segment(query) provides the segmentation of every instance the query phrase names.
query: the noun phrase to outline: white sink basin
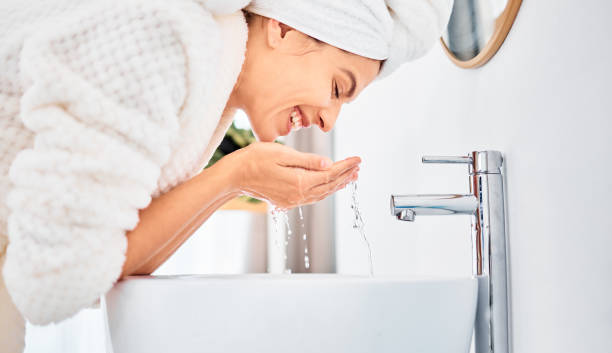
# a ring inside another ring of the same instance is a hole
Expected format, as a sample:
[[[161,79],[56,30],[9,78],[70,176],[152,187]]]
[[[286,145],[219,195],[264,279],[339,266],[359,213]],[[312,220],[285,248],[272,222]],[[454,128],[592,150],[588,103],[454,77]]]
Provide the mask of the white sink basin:
[[[107,329],[107,352],[112,353],[196,352],[317,353],[435,352],[454,353],[468,352],[472,335],[477,295],[477,281],[473,278],[423,278],[392,276],[375,277],[316,274],[302,274],[280,275],[254,274],[250,275],[152,276],[132,277],[118,283],[104,298]]]

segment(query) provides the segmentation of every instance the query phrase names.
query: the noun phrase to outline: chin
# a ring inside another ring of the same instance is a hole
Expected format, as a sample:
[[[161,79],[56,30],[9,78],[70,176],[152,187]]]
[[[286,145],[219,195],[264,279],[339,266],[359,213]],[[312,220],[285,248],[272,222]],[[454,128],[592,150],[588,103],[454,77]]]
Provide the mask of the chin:
[[[255,137],[259,142],[274,142],[277,136],[276,136],[272,134],[261,133],[257,131],[253,126],[252,129],[252,130]]]
[[[276,136],[264,137],[259,137],[259,135],[256,135],[258,141],[263,142],[274,142],[276,138]]]
[[[245,111],[249,119],[253,133],[257,140],[261,142],[274,142],[279,135],[279,133],[276,128],[273,124],[274,120],[265,118],[267,116],[257,115],[250,115]]]

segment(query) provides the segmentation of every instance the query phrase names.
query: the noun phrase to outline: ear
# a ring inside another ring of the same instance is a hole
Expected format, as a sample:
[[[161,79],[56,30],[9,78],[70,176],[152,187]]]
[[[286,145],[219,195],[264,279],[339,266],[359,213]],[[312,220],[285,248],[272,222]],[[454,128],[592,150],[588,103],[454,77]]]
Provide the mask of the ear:
[[[273,48],[277,48],[279,47],[287,32],[294,29],[272,18],[268,18],[265,25],[266,29],[267,41],[268,45]]]

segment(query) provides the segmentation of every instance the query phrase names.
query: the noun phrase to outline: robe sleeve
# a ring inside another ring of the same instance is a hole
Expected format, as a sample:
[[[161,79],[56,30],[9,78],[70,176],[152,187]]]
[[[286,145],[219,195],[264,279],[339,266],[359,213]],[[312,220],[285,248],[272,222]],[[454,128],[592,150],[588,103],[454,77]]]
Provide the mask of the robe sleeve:
[[[167,162],[178,139],[180,110],[186,98],[188,87],[186,58],[180,32],[181,17],[170,11],[163,11],[144,2],[113,2],[112,6],[106,5],[83,12],[68,21],[43,27],[25,41],[21,56],[20,69],[24,79],[29,84],[21,100],[20,119],[36,135],[32,148],[21,151],[11,165],[9,175],[12,185],[7,197],[9,242],[3,273],[7,289],[19,311],[33,324],[44,324],[62,320],[91,305],[112,286],[121,274],[127,245],[126,232],[137,227],[139,210],[147,207],[157,186],[161,168]]]

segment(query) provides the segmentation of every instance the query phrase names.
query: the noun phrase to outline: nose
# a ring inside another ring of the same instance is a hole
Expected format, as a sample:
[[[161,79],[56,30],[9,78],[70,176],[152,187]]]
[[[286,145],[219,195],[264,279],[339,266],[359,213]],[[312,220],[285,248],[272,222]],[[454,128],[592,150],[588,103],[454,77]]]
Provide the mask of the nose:
[[[331,131],[334,126],[340,112],[342,104],[338,103],[331,106],[320,110],[318,114],[318,124],[321,130],[325,132]]]

